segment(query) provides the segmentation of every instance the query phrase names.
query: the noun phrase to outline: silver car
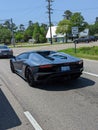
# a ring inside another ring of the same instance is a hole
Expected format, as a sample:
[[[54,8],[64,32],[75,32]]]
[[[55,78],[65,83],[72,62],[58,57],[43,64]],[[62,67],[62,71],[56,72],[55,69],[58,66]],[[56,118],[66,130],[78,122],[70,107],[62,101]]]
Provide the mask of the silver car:
[[[8,47],[9,46],[4,45],[0,45],[0,55],[1,59],[3,57],[12,57],[13,55],[13,50]]]

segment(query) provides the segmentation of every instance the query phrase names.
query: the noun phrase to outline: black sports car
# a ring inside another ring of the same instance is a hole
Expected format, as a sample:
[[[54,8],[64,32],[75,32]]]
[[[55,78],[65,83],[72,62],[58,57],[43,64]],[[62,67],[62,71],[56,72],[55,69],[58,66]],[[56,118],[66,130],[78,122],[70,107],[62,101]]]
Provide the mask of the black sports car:
[[[8,47],[9,46],[4,45],[0,45],[0,57],[12,57],[13,55],[13,50]]]
[[[41,81],[41,82],[49,80],[60,79],[74,79],[78,78],[82,74],[83,68],[83,60],[80,59],[64,53],[63,52],[59,52],[46,50],[39,50],[41,51],[36,51],[26,52],[22,53],[17,56],[14,56],[14,57],[10,59],[10,67],[13,73],[17,73],[18,74],[22,77],[28,82],[30,86],[32,86],[36,85],[36,83]]]

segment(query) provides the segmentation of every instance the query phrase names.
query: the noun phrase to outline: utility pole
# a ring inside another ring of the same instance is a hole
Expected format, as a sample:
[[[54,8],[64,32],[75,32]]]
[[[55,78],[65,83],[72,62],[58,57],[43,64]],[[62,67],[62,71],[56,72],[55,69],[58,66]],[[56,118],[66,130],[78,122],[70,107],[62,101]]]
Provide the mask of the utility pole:
[[[51,5],[52,7],[51,2],[53,2],[53,0],[46,0],[48,3],[48,7],[47,5],[48,12],[47,12],[49,16],[49,21],[50,33],[50,40],[51,44],[53,44],[52,39],[52,35],[51,22],[51,16],[53,8],[52,10]]]
[[[12,37],[11,42],[15,48],[15,41],[13,28],[13,21],[11,17],[11,29]]]

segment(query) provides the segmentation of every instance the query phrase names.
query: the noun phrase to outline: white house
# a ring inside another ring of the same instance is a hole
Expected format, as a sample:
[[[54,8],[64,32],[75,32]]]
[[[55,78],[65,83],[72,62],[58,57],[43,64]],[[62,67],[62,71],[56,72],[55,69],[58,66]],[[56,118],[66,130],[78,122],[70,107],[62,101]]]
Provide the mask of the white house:
[[[57,26],[52,26],[51,29],[52,34],[52,38],[53,42],[56,42],[61,43],[66,42],[66,38],[65,35],[67,34],[62,35],[64,34],[56,34],[56,32]],[[79,37],[88,37],[89,35],[89,29],[85,29],[84,31],[80,32],[79,33]],[[47,41],[48,42],[50,42],[51,39],[50,34],[50,26],[49,28],[46,35]]]
[[[64,35],[62,34],[56,34],[56,32],[57,26],[52,26],[51,29],[52,34],[52,38],[54,42],[62,42],[60,43],[65,42],[65,33]],[[51,37],[50,36],[50,26],[49,28],[46,35],[47,41],[48,42],[50,42]]]
[[[83,29],[85,30],[79,33],[79,37],[88,37],[89,35],[89,29]]]

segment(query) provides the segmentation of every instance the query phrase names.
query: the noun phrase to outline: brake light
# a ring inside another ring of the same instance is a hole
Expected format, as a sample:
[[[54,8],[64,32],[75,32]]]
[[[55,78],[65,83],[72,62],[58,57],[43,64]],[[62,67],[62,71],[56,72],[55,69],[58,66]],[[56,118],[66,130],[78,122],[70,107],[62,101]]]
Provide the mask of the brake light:
[[[51,68],[53,66],[51,65],[41,65],[40,68]]]
[[[83,62],[82,60],[77,63],[81,64],[83,63]]]

